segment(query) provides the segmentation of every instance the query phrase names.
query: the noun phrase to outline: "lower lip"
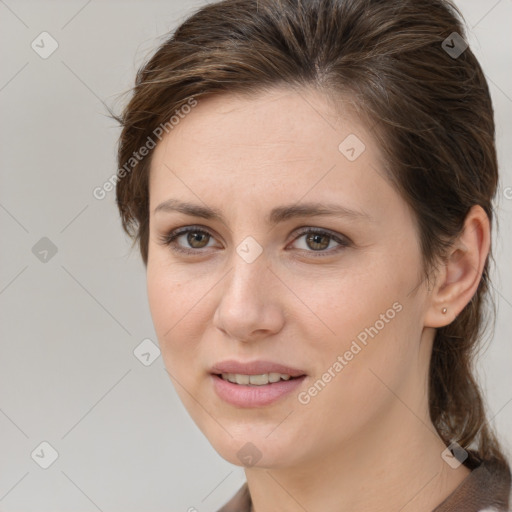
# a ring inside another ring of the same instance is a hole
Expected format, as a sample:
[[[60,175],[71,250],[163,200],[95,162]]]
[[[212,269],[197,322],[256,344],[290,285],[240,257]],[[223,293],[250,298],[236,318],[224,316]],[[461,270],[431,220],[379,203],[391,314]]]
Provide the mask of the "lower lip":
[[[213,385],[219,397],[225,401],[235,406],[245,408],[266,406],[274,402],[295,390],[300,386],[306,377],[305,375],[300,377],[287,380],[281,380],[277,382],[259,386],[234,384],[217,375],[211,374],[213,381]]]

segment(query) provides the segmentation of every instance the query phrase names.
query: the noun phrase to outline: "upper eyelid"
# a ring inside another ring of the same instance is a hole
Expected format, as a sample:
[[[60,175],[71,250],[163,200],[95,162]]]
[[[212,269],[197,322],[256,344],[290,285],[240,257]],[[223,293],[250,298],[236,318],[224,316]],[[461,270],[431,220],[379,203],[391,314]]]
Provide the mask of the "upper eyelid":
[[[316,226],[302,226],[294,229],[295,237],[290,242],[294,241],[308,233],[315,233],[324,234],[330,237],[341,246],[350,244],[353,242],[347,236],[340,233],[337,233],[329,229]],[[199,225],[190,225],[174,229],[162,237],[164,239],[172,239],[173,243],[177,238],[190,232],[203,232],[216,239],[216,237],[209,228]],[[185,248],[189,250],[198,252],[202,249]],[[328,252],[326,251],[307,251],[310,252]]]

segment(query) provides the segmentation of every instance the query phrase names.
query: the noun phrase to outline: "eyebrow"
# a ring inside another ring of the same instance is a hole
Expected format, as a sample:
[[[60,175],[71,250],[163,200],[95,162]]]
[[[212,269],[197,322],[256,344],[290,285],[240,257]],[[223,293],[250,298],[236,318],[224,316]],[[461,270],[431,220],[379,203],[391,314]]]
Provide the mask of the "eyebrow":
[[[350,209],[338,204],[318,202],[311,202],[309,203],[293,204],[275,207],[266,218],[266,222],[270,225],[276,225],[281,222],[297,217],[305,217],[328,216],[347,218],[358,220],[366,220],[375,223],[375,219],[365,212]],[[216,220],[225,224],[225,220],[220,210],[214,208],[181,201],[174,199],[168,199],[157,206],[154,211],[154,214],[161,212],[177,212],[210,220]]]

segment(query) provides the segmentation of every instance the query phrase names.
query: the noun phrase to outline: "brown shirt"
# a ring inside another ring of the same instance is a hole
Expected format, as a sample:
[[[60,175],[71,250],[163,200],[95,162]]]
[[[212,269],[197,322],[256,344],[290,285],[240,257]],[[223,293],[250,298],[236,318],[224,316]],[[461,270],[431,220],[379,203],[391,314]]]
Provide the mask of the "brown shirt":
[[[511,478],[509,473],[493,461],[478,462],[470,457],[465,464],[472,471],[454,491],[431,512],[475,512],[486,511],[508,512],[511,487]],[[247,484],[246,482],[230,501],[223,506],[218,512],[250,512],[251,506],[251,500]]]

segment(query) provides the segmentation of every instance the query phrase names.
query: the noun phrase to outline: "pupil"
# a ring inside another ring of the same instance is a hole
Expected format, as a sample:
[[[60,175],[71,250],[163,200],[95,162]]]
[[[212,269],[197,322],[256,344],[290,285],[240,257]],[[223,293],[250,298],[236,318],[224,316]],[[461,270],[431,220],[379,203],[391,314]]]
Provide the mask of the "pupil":
[[[192,246],[196,247],[196,242],[199,242],[199,246],[201,246],[201,238],[206,238],[208,234],[204,233],[196,232],[191,232],[193,233],[189,233],[189,242]]]
[[[307,237],[308,241],[308,243],[310,242],[317,245],[316,249],[320,248],[321,249],[325,248],[329,245],[328,238],[327,236],[319,234],[312,234]],[[321,239],[327,240],[327,243],[323,243],[323,244],[318,240]],[[320,247],[317,246],[320,245]],[[310,247],[313,248],[315,247]]]

